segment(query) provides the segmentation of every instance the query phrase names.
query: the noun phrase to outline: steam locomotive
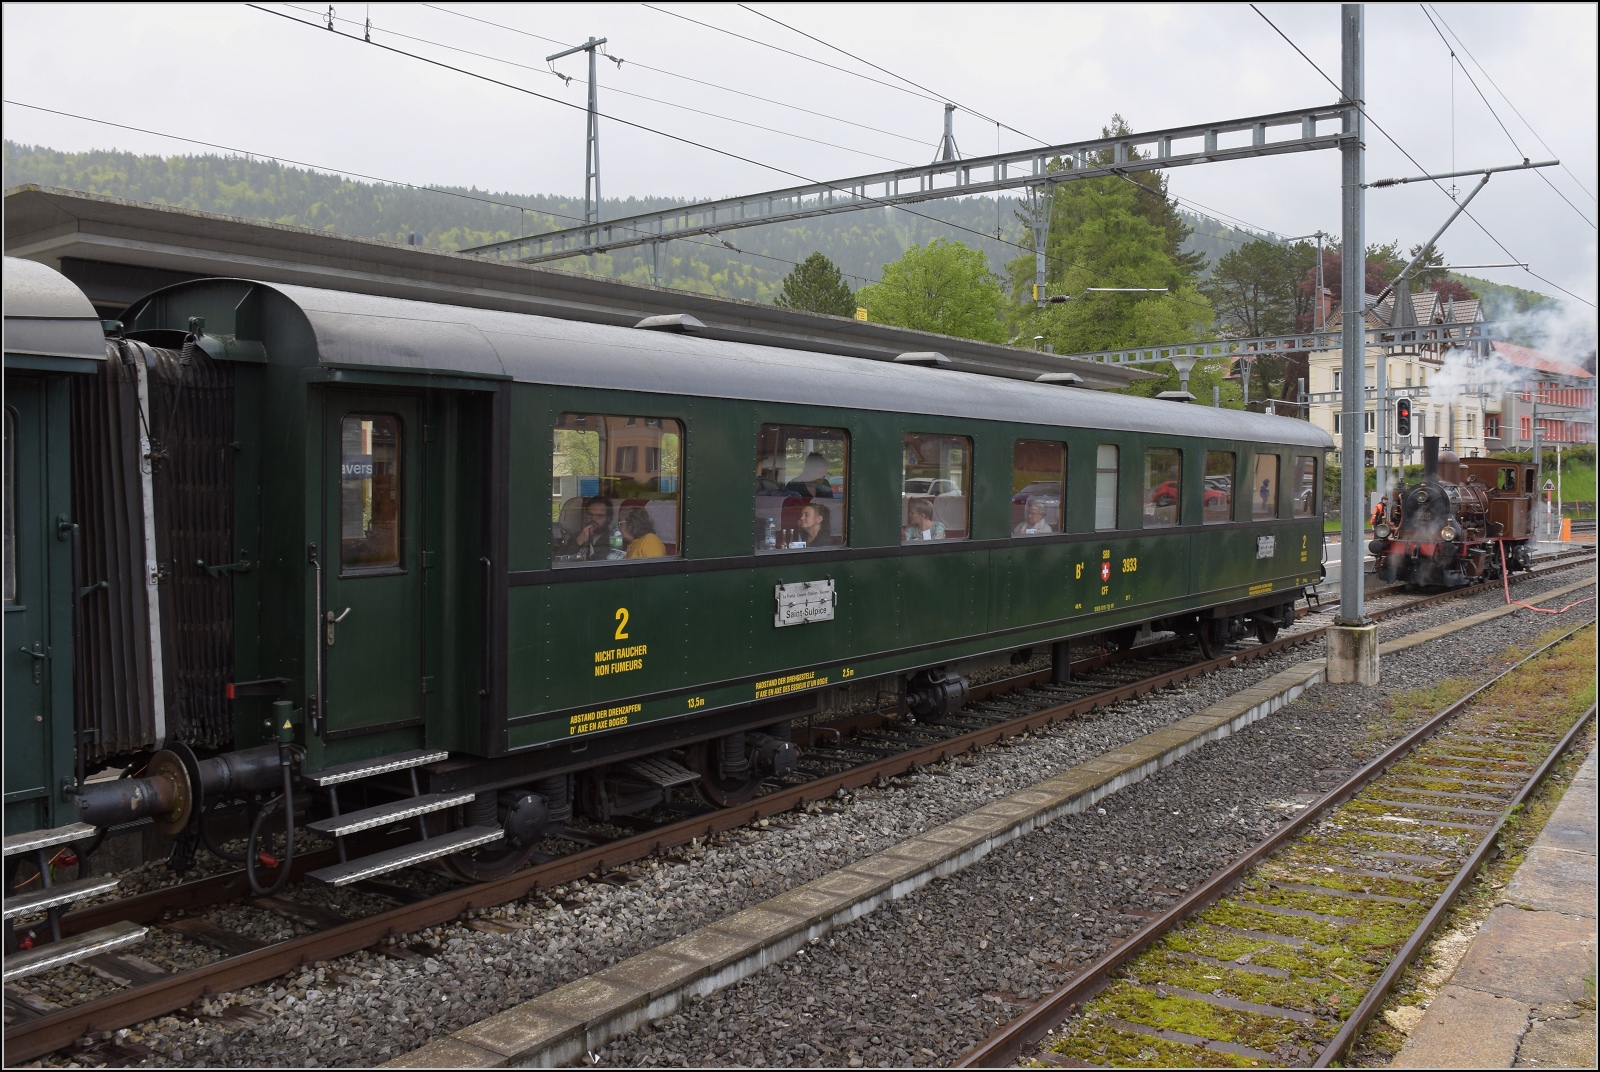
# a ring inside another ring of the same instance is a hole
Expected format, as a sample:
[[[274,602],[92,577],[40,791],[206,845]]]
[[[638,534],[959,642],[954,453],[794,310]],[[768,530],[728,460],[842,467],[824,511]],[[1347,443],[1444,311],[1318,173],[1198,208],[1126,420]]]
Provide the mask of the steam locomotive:
[[[1399,488],[1384,500],[1369,548],[1376,558],[1376,573],[1384,580],[1416,588],[1458,587],[1502,576],[1503,571],[1529,570],[1535,545],[1534,516],[1537,500],[1537,469],[1531,464],[1492,458],[1460,459],[1452,450],[1441,450],[1439,437],[1424,437],[1423,472],[1420,482]]]

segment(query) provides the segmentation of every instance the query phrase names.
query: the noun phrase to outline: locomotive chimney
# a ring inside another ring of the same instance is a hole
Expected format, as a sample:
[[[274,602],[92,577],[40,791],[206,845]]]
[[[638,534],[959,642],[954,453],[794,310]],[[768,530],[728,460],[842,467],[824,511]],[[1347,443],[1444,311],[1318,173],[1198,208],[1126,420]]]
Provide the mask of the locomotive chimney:
[[[1423,441],[1422,457],[1423,461],[1423,479],[1432,482],[1437,482],[1439,474],[1440,436],[1424,436]]]

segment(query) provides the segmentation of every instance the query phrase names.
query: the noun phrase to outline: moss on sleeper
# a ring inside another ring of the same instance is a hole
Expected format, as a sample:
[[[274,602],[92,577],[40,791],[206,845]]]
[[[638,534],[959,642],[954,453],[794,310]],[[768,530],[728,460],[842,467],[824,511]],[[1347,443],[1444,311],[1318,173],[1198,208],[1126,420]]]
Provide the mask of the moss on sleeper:
[[[1284,1043],[1303,1044],[1316,1038],[1316,1034],[1297,1021],[1228,1009],[1199,1000],[1171,995],[1162,996],[1137,984],[1124,981],[1113,984],[1096,1001],[1097,1010],[1103,1014],[1146,1026],[1165,1029],[1271,1052]]]
[[[1079,1021],[1071,1034],[1050,1047],[1053,1052],[1096,1066],[1138,1067],[1191,1067],[1246,1068],[1263,1067],[1263,1061],[1133,1033],[1124,1033],[1096,1018]]]
[[[1320,1015],[1330,1008],[1350,1008],[1365,992],[1368,987],[1361,982],[1362,973],[1352,970],[1346,981],[1318,976],[1292,976],[1286,979],[1246,970],[1229,962],[1207,963],[1173,952],[1140,959],[1132,971],[1135,977],[1150,987],[1159,983],[1203,993],[1221,992],[1240,1000]]]

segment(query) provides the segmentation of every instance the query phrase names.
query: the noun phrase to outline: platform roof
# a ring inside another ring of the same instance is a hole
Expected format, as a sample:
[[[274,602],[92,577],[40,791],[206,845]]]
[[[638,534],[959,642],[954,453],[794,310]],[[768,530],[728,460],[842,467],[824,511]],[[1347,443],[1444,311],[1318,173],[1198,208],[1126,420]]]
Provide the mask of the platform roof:
[[[697,332],[710,338],[794,348],[887,362],[904,353],[940,352],[959,370],[1028,381],[1046,373],[1077,373],[1088,388],[1109,389],[1152,377],[1150,373],[1012,347],[734,300],[328,232],[28,184],[5,193],[4,240],[6,254],[38,261],[59,270],[80,286],[105,316],[162,286],[194,278],[229,277],[544,316],[564,320],[629,327],[648,316],[690,315],[703,326]]]

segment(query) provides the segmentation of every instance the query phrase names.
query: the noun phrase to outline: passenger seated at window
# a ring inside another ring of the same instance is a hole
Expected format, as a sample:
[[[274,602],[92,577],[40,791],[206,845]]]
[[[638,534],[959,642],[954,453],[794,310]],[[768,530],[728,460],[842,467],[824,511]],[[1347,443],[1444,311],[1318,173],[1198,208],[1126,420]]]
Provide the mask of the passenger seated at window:
[[[1054,531],[1045,519],[1046,513],[1046,506],[1042,499],[1036,497],[1028,499],[1025,519],[1017,524],[1013,531],[1013,536],[1048,534]]]
[[[632,507],[623,511],[620,523],[620,529],[627,546],[625,558],[632,559],[662,557],[666,554],[665,545],[655,533],[654,524],[645,509],[641,507]]]
[[[831,512],[826,505],[814,502],[803,507],[798,516],[798,529],[806,547],[837,546],[838,541],[831,531]]]
[[[602,560],[612,557],[611,552],[620,546],[620,540],[612,540],[615,534],[612,524],[612,506],[608,499],[598,496],[583,500],[583,525],[570,540],[557,549],[557,554],[580,560]]]
[[[810,498],[834,498],[834,491],[828,480],[828,461],[822,453],[813,451],[806,456],[799,478],[786,483],[784,491]]]
[[[576,544],[577,535],[584,525],[583,499],[577,495],[567,499],[561,506],[557,520],[552,527],[552,544],[553,552],[556,556],[571,555]]]
[[[915,500],[909,506],[910,524],[904,529],[904,541],[936,540],[945,538],[945,526],[934,519],[934,504],[928,500]]]

